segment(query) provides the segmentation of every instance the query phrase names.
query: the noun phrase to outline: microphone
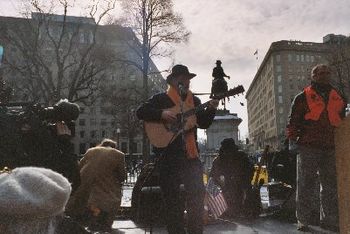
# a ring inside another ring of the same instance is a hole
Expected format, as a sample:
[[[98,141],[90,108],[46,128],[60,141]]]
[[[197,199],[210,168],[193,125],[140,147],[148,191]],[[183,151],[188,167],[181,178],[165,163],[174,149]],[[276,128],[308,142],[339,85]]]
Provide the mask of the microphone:
[[[187,92],[183,83],[179,82],[178,84],[179,94],[183,102],[186,98],[187,94]]]

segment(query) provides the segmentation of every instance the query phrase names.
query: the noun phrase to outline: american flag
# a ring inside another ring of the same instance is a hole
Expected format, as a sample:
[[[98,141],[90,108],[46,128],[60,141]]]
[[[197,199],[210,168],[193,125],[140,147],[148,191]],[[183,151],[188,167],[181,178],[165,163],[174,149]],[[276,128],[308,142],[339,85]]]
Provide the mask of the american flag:
[[[208,198],[208,205],[209,211],[215,218],[216,219],[220,217],[226,210],[228,207],[223,195],[222,191],[218,185],[216,185],[212,178],[209,178],[209,179],[206,190],[207,190]]]

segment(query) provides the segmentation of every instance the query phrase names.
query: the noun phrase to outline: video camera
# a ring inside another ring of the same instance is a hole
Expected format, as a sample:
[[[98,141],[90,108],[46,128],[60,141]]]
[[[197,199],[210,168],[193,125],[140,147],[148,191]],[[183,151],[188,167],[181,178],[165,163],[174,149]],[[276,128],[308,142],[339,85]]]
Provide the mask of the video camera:
[[[67,126],[71,132],[71,135],[74,136],[75,130],[75,125],[74,121],[78,118],[80,110],[78,104],[72,103],[65,99],[64,98],[51,107],[42,107],[40,104],[28,105],[25,109],[19,116],[20,120],[22,124],[26,124],[32,128],[34,127],[38,127],[38,125],[46,125],[53,131],[57,134],[56,129],[56,122],[63,122]]]
[[[63,174],[75,187],[80,183],[79,172],[77,165],[77,157],[74,153],[74,147],[70,140],[72,135],[74,137],[75,121],[79,115],[79,106],[66,100],[62,100],[51,107],[43,107],[39,104],[27,103],[12,103],[0,104],[0,169],[6,166],[12,169],[16,167],[27,166],[35,166],[48,168]],[[72,134],[58,134],[58,125],[66,125]]]

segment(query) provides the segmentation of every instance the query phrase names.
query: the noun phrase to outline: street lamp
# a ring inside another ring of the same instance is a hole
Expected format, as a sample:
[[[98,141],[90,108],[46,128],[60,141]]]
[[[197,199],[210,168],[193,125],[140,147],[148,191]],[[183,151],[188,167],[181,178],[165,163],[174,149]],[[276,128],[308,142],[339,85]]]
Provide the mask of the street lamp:
[[[119,144],[120,138],[120,132],[121,132],[120,128],[118,128],[116,129],[117,137],[117,145],[119,150],[120,148],[120,142]]]

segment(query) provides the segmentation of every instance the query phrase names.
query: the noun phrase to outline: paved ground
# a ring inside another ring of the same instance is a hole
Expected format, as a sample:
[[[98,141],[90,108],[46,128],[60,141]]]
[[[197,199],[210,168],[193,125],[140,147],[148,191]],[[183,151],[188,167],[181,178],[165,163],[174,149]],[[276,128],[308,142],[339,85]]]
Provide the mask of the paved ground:
[[[253,220],[249,220],[241,218],[236,219],[232,220],[219,220],[213,221],[206,225],[204,230],[204,234],[228,234],[232,233],[249,234],[254,234],[258,233],[261,234],[274,233],[278,234],[283,233],[301,233],[296,230],[296,223],[287,220],[280,217],[274,216],[269,216],[265,215]],[[130,220],[124,220],[120,219],[114,221],[112,234],[137,234],[146,233],[165,234],[167,233],[165,227],[161,225],[156,225],[152,227],[148,224],[138,224]],[[123,191],[123,195],[122,206],[127,207],[131,206],[131,198],[132,186],[124,186]],[[312,232],[303,232],[306,233],[318,233],[322,234],[327,233],[333,233],[328,231],[322,230],[320,227],[311,227]]]
[[[232,233],[247,234],[254,234],[258,233],[261,234],[274,233],[278,234],[285,233],[302,233],[296,230],[296,224],[283,221],[270,217],[261,217],[257,219],[249,221],[247,220],[236,220],[228,221],[224,222],[219,220],[213,223],[206,225],[204,230],[204,234],[228,234]],[[167,234],[166,230],[164,226],[159,226],[151,227],[148,225],[137,225],[133,222],[129,220],[116,220],[113,225],[113,234],[139,234],[144,233]],[[334,233],[332,232],[326,231],[318,227],[311,227],[311,232],[303,232],[306,233],[320,233],[318,234]]]

